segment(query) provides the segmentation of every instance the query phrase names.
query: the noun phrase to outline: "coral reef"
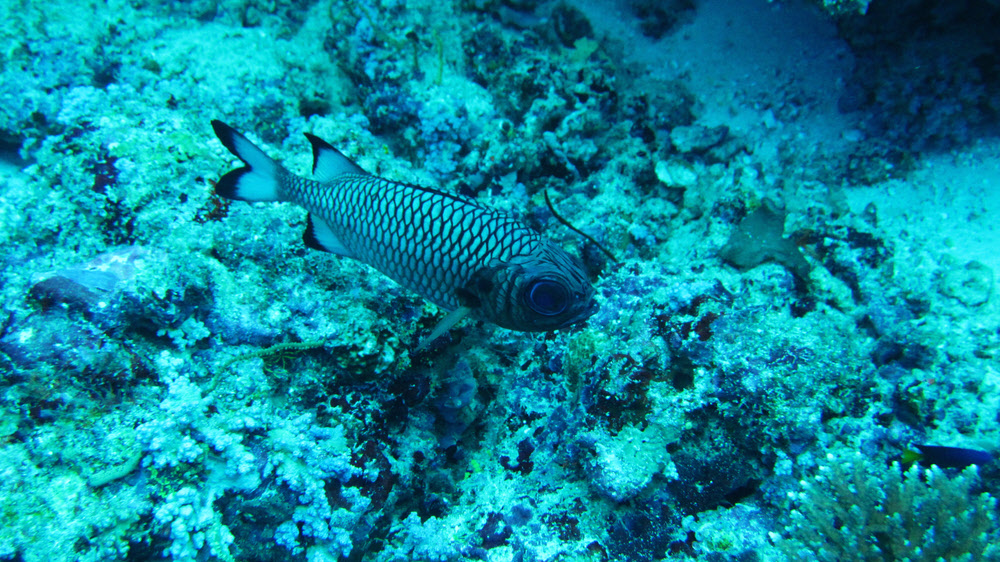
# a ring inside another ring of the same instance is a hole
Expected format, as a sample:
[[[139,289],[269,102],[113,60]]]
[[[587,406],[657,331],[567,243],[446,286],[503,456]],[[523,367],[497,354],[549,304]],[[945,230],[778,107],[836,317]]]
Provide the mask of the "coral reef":
[[[994,286],[997,267],[997,113],[996,3],[892,2],[780,2],[725,0],[619,3],[507,0],[242,0],[66,2],[2,4],[0,110],[0,514],[0,561],[136,560],[713,560],[998,560],[1000,404],[1000,310]],[[602,306],[585,324],[547,333],[522,333],[467,320],[424,348],[419,345],[444,313],[363,264],[303,247],[306,214],[298,207],[223,201],[211,189],[234,162],[212,133],[210,119],[229,121],[298,175],[312,166],[306,132],[321,136],[373,174],[460,194],[515,216],[582,260]],[[912,453],[936,445],[964,448],[977,466],[938,467]],[[562,226],[545,203],[547,191],[568,220],[614,254]]]
[[[904,471],[896,462],[887,469],[874,466],[857,452],[850,454],[829,454],[813,478],[802,482],[802,491],[789,494],[795,507],[791,513],[791,523],[786,529],[792,538],[780,543],[793,559],[829,561],[886,559],[918,561],[955,560],[1000,560],[1000,547],[996,542],[995,531],[997,524],[996,499],[984,492],[977,495],[972,491],[978,481],[976,468],[971,467],[951,478],[935,465],[926,470],[915,464]]]

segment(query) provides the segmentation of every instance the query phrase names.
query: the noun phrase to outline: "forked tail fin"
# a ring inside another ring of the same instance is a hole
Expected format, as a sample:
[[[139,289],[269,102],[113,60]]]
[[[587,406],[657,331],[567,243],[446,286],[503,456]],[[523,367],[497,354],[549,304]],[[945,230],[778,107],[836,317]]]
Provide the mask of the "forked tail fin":
[[[246,166],[227,172],[217,183],[215,189],[217,195],[224,198],[252,202],[281,200],[279,178],[283,170],[281,166],[245,137],[230,126],[218,120],[213,120],[212,125],[217,137],[228,150],[242,161]]]

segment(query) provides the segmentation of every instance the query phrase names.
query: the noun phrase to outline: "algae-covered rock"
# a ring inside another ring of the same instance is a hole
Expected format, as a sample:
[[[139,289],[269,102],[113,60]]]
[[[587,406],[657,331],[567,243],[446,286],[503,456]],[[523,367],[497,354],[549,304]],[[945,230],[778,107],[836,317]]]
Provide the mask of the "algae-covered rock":
[[[989,299],[993,288],[993,270],[977,260],[972,260],[960,266],[951,259],[952,264],[948,265],[940,279],[940,288],[942,293],[959,301],[966,306],[979,306],[986,303]]]
[[[764,200],[762,206],[743,219],[731,234],[729,239],[719,252],[720,258],[742,270],[747,270],[772,260],[785,266],[797,277],[804,280],[809,278],[810,267],[795,242],[783,236],[785,215],[770,200]]]

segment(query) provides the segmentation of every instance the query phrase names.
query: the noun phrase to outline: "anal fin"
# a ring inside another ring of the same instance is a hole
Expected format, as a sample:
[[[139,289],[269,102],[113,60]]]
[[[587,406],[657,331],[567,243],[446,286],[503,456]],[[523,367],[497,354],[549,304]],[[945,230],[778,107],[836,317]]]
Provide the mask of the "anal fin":
[[[303,237],[303,241],[306,246],[313,249],[353,258],[353,254],[348,250],[334,233],[327,223],[321,219],[315,220],[311,214],[308,217],[308,225]]]

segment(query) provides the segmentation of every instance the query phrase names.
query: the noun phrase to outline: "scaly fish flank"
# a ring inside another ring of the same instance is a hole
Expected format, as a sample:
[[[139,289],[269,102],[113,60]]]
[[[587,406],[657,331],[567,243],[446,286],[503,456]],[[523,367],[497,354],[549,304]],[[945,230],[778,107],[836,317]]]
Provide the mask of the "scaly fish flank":
[[[225,174],[216,184],[216,193],[222,198],[246,201],[284,201],[298,204],[310,213],[303,239],[308,247],[363,261],[451,313],[433,332],[431,339],[445,332],[467,314],[517,331],[550,331],[584,321],[598,309],[594,293],[579,260],[509,216],[469,199],[433,189],[388,180],[369,174],[321,138],[306,134],[313,148],[313,180],[291,174],[236,130],[215,119],[212,126],[221,143],[246,165]]]

